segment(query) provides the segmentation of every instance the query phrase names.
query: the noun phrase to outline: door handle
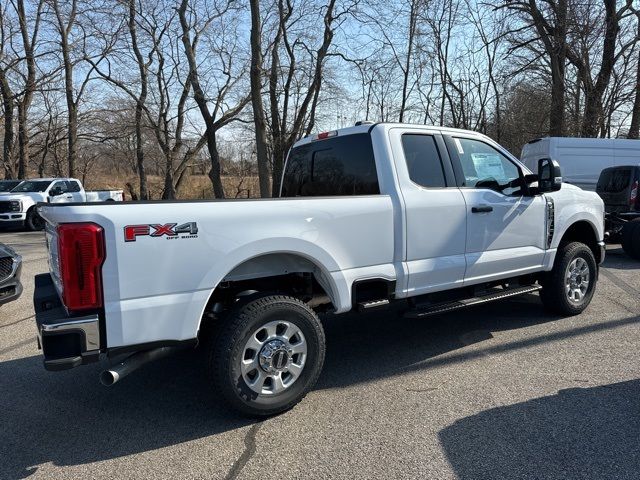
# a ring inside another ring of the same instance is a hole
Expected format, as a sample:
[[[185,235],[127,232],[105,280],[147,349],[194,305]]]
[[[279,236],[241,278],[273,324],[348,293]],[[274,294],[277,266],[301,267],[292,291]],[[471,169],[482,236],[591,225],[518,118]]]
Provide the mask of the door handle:
[[[472,213],[484,213],[491,212],[493,211],[493,207],[488,205],[478,205],[480,206],[476,206],[472,207]]]

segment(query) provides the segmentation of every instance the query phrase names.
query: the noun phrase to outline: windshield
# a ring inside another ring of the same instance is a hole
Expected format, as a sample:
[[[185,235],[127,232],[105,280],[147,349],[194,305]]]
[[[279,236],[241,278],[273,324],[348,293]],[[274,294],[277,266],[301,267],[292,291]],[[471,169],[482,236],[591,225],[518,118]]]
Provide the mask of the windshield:
[[[51,183],[51,181],[24,181],[12,190],[12,192],[44,192],[48,187]]]
[[[18,185],[18,184],[22,182],[18,180],[16,181],[9,180],[5,181],[0,181],[0,192],[8,192]]]

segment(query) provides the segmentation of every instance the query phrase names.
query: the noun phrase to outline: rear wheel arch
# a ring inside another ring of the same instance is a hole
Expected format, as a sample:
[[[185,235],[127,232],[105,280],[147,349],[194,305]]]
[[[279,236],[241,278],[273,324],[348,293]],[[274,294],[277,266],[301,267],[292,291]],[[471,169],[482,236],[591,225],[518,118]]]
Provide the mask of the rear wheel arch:
[[[234,303],[247,301],[259,294],[283,294],[297,298],[313,307],[327,306],[335,309],[339,304],[339,295],[338,288],[330,274],[318,261],[300,253],[284,252],[269,252],[249,258],[232,267],[211,292],[202,316],[198,330],[202,331],[205,323],[217,323],[217,319],[223,315],[225,310],[231,307]]]

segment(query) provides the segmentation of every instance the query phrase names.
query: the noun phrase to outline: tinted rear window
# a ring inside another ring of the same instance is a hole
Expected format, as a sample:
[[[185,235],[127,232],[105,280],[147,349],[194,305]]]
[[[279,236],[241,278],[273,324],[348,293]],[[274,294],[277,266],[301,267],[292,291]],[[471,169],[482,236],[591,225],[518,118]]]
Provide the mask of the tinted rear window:
[[[596,190],[602,192],[616,193],[623,192],[629,185],[632,178],[633,169],[628,167],[624,168],[612,168],[603,170],[598,180]]]
[[[405,134],[401,136],[405,158],[410,178],[414,182],[425,187],[445,187],[446,185],[444,173],[439,153],[433,136],[419,134]]]
[[[370,135],[366,133],[334,137],[323,140],[314,141],[292,149],[287,162],[284,174],[281,197],[310,196],[367,195],[378,194],[379,190],[377,174]]]

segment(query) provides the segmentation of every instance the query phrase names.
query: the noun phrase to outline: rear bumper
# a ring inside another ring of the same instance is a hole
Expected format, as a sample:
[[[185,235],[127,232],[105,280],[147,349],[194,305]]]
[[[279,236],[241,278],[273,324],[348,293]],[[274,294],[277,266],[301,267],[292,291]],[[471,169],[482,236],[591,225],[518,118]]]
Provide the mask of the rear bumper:
[[[38,339],[38,345],[44,352],[44,368],[53,371],[65,370],[81,365],[98,361],[100,352],[100,330],[98,314],[89,314],[81,316],[70,316],[61,304],[50,274],[40,274],[35,277],[34,305]]]

